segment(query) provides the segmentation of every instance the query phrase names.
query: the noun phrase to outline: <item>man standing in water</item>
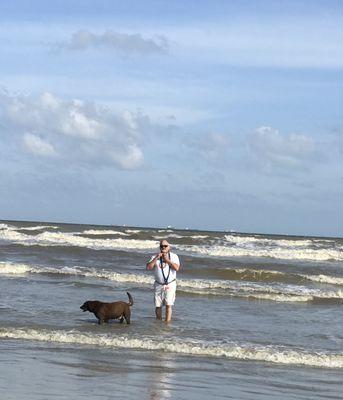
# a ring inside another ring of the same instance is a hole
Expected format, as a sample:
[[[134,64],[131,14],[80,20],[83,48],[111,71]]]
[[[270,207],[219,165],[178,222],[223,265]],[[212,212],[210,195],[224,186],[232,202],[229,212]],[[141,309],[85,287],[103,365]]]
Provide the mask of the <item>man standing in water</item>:
[[[166,305],[165,321],[168,322],[171,320],[172,312],[172,307],[175,301],[176,287],[176,274],[180,267],[179,257],[174,253],[170,252],[170,244],[165,240],[160,240],[160,252],[152,257],[146,265],[146,270],[154,270],[155,281],[154,284],[154,294],[156,319],[162,320],[162,306]]]

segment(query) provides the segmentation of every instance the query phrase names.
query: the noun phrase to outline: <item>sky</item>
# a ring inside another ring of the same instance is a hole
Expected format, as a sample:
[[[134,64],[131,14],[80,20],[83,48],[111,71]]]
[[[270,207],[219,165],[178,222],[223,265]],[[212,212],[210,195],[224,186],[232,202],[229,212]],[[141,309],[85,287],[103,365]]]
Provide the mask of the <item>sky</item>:
[[[1,0],[0,9],[0,219],[159,227],[298,235],[343,236],[343,2],[330,0],[258,0],[172,0],[126,0],[62,0],[49,2],[36,0]]]

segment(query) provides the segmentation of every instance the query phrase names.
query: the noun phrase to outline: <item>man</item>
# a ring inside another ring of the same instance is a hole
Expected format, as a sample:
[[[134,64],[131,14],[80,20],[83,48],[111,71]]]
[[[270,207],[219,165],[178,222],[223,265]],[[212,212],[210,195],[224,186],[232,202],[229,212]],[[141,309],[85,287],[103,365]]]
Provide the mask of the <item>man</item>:
[[[170,252],[170,244],[165,240],[160,240],[160,252],[156,255],[151,257],[150,261],[146,265],[146,270],[154,270],[155,281],[154,284],[154,294],[156,318],[162,321],[162,306],[166,305],[165,320],[167,322],[171,321],[172,311],[172,307],[175,301],[176,287],[176,274],[180,267],[179,257],[174,253]]]

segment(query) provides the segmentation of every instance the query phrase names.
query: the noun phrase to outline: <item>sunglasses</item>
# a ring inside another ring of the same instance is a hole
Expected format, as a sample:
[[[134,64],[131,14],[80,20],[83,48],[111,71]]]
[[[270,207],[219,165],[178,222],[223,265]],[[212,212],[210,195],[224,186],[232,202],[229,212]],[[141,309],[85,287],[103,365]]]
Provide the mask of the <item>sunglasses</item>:
[[[169,245],[160,245],[160,248],[165,248],[169,247]]]

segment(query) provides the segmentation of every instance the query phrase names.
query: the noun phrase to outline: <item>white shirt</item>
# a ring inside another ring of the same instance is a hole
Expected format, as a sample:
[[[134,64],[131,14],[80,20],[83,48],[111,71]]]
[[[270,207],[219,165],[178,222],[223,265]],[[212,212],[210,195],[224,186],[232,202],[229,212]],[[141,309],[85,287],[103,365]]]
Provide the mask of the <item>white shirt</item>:
[[[165,284],[165,279],[167,279],[167,284],[175,280],[176,278],[176,271],[166,263],[162,263],[162,266],[161,263],[161,259],[157,259],[154,266],[154,271],[155,281],[156,281],[161,284]],[[180,265],[179,257],[174,253],[170,252],[168,253],[170,261],[179,265]],[[150,260],[151,261],[157,256],[152,256]],[[163,267],[163,272],[162,270]]]

